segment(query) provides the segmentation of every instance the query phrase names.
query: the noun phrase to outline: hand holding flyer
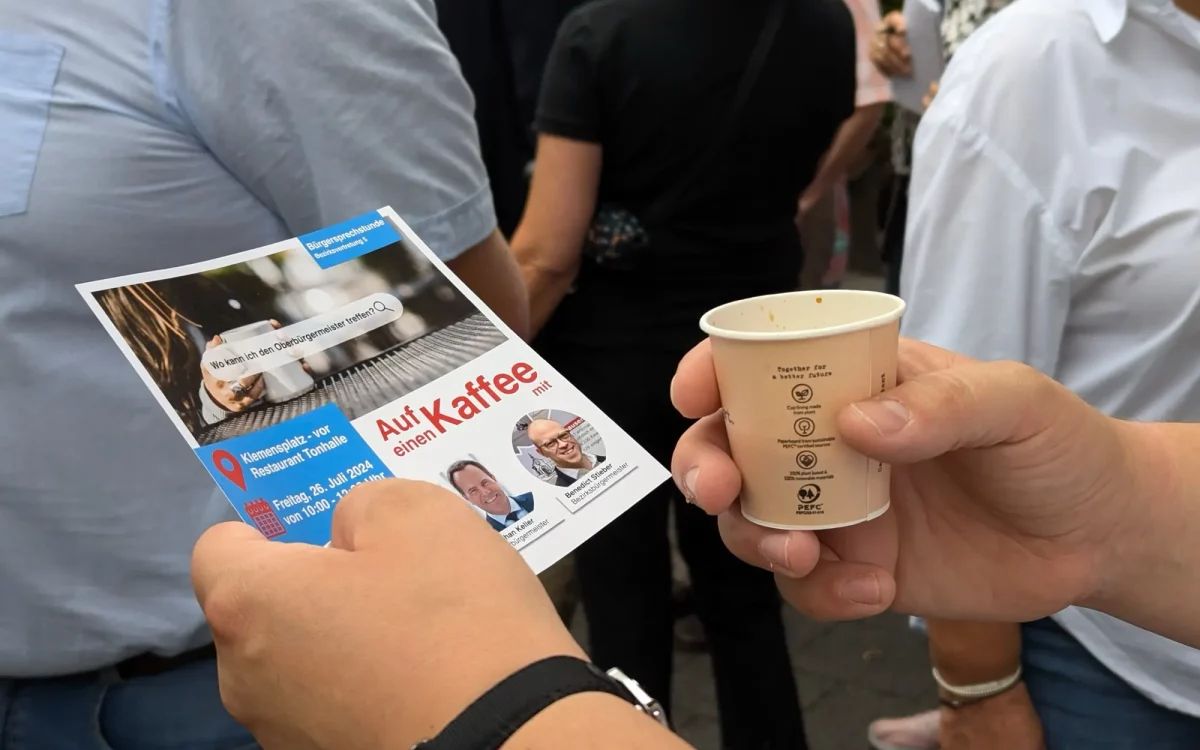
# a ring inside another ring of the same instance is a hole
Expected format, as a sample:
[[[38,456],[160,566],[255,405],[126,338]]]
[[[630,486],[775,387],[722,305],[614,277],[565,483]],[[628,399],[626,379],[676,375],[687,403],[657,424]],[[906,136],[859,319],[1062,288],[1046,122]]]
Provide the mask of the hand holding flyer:
[[[334,507],[354,486],[391,476],[437,483],[451,491],[523,554],[535,572],[547,568],[666,479],[667,471],[515,335],[448,270],[390,209],[385,208],[311,235],[201,264],[80,285],[82,294],[244,521],[274,540],[327,545]]]

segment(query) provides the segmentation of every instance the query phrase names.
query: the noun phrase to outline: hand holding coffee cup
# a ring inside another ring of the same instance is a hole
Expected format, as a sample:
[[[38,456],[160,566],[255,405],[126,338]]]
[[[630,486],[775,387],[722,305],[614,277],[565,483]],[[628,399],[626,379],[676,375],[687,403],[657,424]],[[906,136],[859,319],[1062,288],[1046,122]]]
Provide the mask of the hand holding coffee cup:
[[[1029,367],[1010,362],[981,363],[913,340],[900,341],[897,387],[882,396],[853,404],[838,413],[837,425],[846,442],[869,456],[895,464],[891,511],[868,523],[821,531],[774,530],[747,521],[738,503],[746,470],[733,461],[714,365],[713,341],[709,339],[684,356],[672,384],[672,401],[683,416],[698,420],[679,440],[671,465],[676,482],[692,502],[718,518],[722,538],[731,552],[746,562],[771,570],[785,599],[807,616],[826,621],[873,616],[887,609],[925,617],[960,620],[1032,621],[1074,605],[1104,609],[1105,588],[1145,557],[1113,539],[1136,539],[1145,551],[1157,549],[1154,512],[1141,512],[1146,499],[1168,496],[1155,481],[1163,475],[1162,435],[1102,415],[1057,383]],[[1158,591],[1152,576],[1129,578],[1139,590]]]

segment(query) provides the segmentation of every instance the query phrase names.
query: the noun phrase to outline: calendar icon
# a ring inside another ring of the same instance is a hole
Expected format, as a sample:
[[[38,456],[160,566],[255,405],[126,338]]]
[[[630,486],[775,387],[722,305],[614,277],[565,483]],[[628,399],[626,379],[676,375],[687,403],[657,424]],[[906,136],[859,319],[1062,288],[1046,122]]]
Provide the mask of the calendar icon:
[[[283,535],[287,532],[281,521],[270,505],[263,498],[253,502],[244,504],[245,511],[259,531],[269,540]]]

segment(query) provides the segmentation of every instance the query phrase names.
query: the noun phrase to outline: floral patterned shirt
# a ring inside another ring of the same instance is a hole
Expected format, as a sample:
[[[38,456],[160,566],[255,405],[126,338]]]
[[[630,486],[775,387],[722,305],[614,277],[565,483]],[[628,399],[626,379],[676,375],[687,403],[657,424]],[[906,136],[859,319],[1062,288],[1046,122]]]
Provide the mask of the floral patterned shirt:
[[[948,61],[958,49],[983,23],[1012,2],[1012,0],[943,0],[943,17],[941,28],[944,58]],[[909,175],[911,168],[911,150],[919,115],[897,107],[895,111],[891,135],[892,141],[892,160],[894,171],[900,175]]]
[[[944,12],[941,26],[944,58],[948,61],[968,37],[972,34],[987,20],[1008,5],[1012,0],[944,0]]]

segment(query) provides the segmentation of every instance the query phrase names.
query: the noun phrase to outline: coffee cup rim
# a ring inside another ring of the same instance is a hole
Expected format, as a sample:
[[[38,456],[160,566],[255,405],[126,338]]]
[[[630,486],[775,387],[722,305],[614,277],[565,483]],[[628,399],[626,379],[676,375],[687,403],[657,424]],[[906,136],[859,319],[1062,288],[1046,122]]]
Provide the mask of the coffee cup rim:
[[[787,341],[824,338],[878,328],[893,323],[902,317],[906,309],[906,303],[897,296],[880,292],[841,289],[787,292],[741,299],[724,304],[710,310],[700,318],[700,328],[710,336],[724,339],[748,341]],[[736,331],[714,325],[711,321],[713,317],[727,310],[741,305],[765,302],[798,296],[815,297],[865,297],[886,298],[894,302],[894,308],[887,313],[844,324],[801,330],[779,331]]]

